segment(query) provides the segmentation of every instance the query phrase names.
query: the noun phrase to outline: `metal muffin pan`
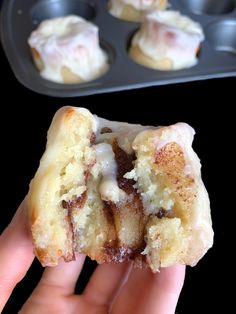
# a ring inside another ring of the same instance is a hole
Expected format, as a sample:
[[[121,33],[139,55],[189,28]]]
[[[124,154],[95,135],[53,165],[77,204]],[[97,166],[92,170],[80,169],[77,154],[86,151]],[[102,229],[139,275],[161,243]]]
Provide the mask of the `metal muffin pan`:
[[[206,37],[201,48],[198,64],[192,68],[175,71],[159,71],[146,68],[136,63],[128,57],[127,50],[131,37],[138,28],[139,24],[120,20],[110,15],[107,9],[107,0],[5,0],[2,5],[1,20],[1,38],[4,49],[10,64],[18,80],[29,89],[42,94],[60,97],[71,97],[143,87],[221,77],[236,76],[236,0],[170,0],[171,9],[176,10],[198,22],[202,25]],[[106,51],[109,57],[110,67],[109,71],[102,76],[93,81],[81,84],[73,84],[69,85],[54,83],[41,78],[33,63],[27,41],[30,34],[42,20],[58,16],[64,16],[70,14],[80,15],[98,25],[101,45]]]

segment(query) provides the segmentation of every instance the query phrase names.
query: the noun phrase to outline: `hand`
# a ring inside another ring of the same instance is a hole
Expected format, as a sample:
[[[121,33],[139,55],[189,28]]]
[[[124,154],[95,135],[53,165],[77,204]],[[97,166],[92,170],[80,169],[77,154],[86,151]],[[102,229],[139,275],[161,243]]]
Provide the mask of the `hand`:
[[[24,314],[59,313],[68,314],[77,313],[88,314],[92,313],[101,314],[105,313],[120,314],[127,313],[170,314],[174,314],[176,306],[183,284],[185,272],[185,267],[181,265],[161,269],[160,273],[154,274],[149,270],[142,270],[133,268],[132,263],[115,263],[99,265],[92,276],[85,290],[82,295],[75,295],[74,292],[75,285],[82,269],[85,257],[78,253],[76,261],[68,263],[61,262],[57,267],[46,268],[38,285],[19,313]],[[24,202],[18,210],[11,223],[3,233],[0,238],[0,313],[15,286],[24,276],[33,261],[33,250],[29,234],[27,232],[24,207]]]

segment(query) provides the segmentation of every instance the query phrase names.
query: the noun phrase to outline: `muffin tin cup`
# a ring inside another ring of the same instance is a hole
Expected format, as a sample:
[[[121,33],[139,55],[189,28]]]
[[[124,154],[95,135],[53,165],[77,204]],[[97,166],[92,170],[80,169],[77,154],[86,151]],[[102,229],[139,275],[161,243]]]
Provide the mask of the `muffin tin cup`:
[[[196,14],[215,15],[219,15],[231,13],[235,8],[235,1],[233,0],[184,0],[180,0],[185,7],[191,12],[192,12]]]
[[[219,51],[234,53],[236,56],[236,19],[225,19],[227,20],[223,20],[215,22],[214,22],[207,27],[206,30],[206,36],[208,40],[215,49]]]
[[[5,0],[2,5],[1,20],[1,34],[2,44],[10,64],[18,80],[29,89],[42,94],[59,97],[71,97],[150,86],[229,76],[236,76],[236,0],[203,0],[199,1],[189,0],[170,0],[171,9],[179,11],[202,25],[206,37],[201,47],[198,64],[191,68],[174,71],[162,71],[149,69],[136,63],[128,57],[127,51],[131,37],[139,27],[139,23],[126,22],[112,16],[107,10],[107,0]],[[75,14],[84,17],[98,26],[101,46],[106,52],[109,58],[110,68],[104,75],[93,81],[80,84],[59,84],[43,79],[34,66],[27,41],[32,31],[37,28],[38,24],[45,19],[64,15]]]

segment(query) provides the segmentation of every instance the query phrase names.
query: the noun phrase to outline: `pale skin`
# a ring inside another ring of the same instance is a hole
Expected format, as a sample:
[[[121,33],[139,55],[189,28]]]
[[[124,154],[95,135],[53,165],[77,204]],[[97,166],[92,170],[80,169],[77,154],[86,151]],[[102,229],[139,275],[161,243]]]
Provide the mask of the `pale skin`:
[[[61,261],[59,265],[55,267],[47,267],[39,283],[21,310],[21,314],[31,314],[51,313],[64,314],[85,313],[90,314],[94,313],[99,314],[107,313],[118,314],[132,313],[141,314],[174,314],[177,302],[183,285],[185,273],[185,267],[181,265],[161,269],[160,273],[154,274],[149,270],[134,269],[132,263],[115,263],[99,265],[96,269],[91,278],[84,291],[81,295],[75,295],[74,291],[77,280],[83,267],[85,256],[78,254],[75,261],[68,263]],[[2,311],[15,286],[25,275],[34,259],[33,248],[27,226],[26,207],[25,200],[20,206],[10,224],[4,231],[0,237],[0,312]]]

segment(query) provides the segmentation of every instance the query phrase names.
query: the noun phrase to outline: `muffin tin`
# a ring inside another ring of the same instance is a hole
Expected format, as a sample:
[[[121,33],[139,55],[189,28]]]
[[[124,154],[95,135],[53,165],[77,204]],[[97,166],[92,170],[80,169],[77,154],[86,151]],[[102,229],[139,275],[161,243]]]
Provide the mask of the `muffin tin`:
[[[131,37],[138,28],[139,24],[120,20],[110,15],[107,9],[107,0],[5,0],[2,5],[1,20],[1,41],[10,64],[17,78],[23,85],[36,92],[52,96],[67,97],[79,96],[113,91],[197,80],[230,76],[236,76],[236,0],[170,0],[171,9],[176,10],[198,22],[202,25],[206,37],[200,52],[198,64],[192,68],[175,71],[159,71],[146,68],[136,63],[128,57],[127,50]],[[64,16],[70,14],[79,15],[91,21],[99,27],[100,41],[103,48],[109,56],[110,68],[106,74],[93,81],[81,84],[73,84],[69,85],[54,83],[41,78],[33,63],[27,41],[30,34],[42,20],[58,16]]]

